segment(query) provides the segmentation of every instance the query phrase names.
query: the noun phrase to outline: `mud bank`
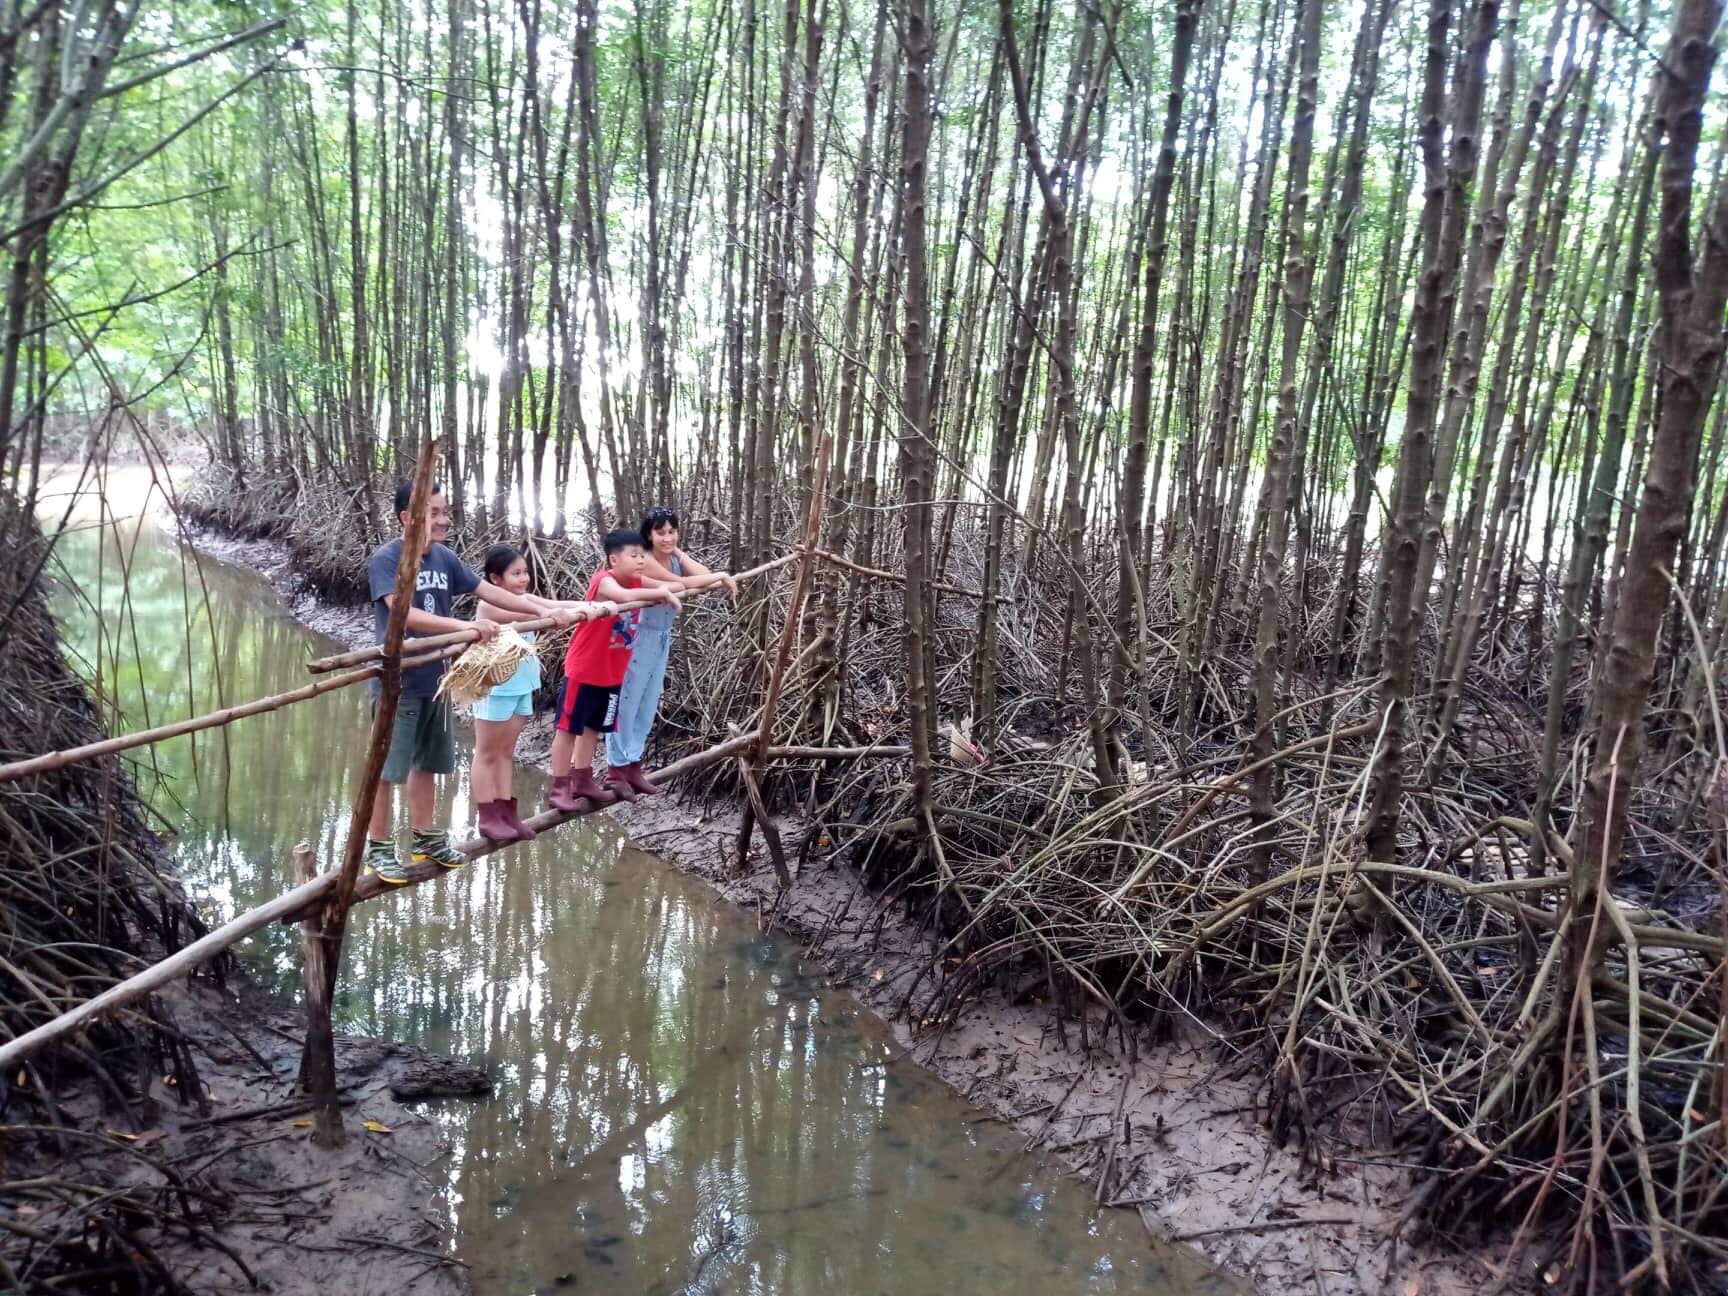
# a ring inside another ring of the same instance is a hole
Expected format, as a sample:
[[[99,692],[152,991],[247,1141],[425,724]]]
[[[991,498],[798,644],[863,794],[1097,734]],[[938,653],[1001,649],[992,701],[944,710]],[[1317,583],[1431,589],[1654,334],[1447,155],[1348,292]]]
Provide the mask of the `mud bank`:
[[[424,1098],[482,1095],[491,1087],[485,1075],[469,1065],[382,1040],[338,1035],[336,1046],[348,1143],[335,1152],[311,1145],[310,1114],[296,1082],[304,1027],[301,1015],[241,981],[224,990],[198,980],[180,983],[157,996],[158,1006],[193,1052],[204,1093],[184,1096],[158,1079],[144,1107],[149,1117],[136,1129],[110,1109],[93,1081],[58,1096],[74,1128],[107,1134],[105,1141],[66,1140],[47,1133],[7,1149],[7,1178],[24,1181],[38,1176],[124,1188],[174,1177],[198,1207],[196,1232],[179,1224],[137,1228],[138,1253],[149,1255],[188,1292],[414,1291],[456,1296],[469,1290],[460,1261],[452,1257],[434,1166],[445,1149],[435,1126],[415,1109]]]
[[[1326,1155],[1324,1166],[1274,1142],[1260,1115],[1264,1078],[1255,1059],[1234,1057],[1196,1021],[1164,1043],[1139,1042],[1131,1061],[1101,1014],[1089,1018],[1082,1048],[1080,1022],[1035,999],[1019,1003],[992,992],[968,1002],[945,1030],[923,1028],[943,947],[905,906],[872,894],[852,869],[816,861],[800,871],[790,892],[778,898],[766,855],[754,855],[741,870],[735,858],[738,815],[669,797],[611,810],[639,846],[659,854],[792,939],[884,1018],[910,1055],[987,1113],[1024,1134],[1027,1150],[1071,1172],[1106,1207],[1134,1211],[1151,1233],[1185,1242],[1266,1293],[1309,1291],[1344,1296],[1474,1293],[1503,1277],[1501,1247],[1489,1242],[1476,1254],[1400,1239],[1400,1209],[1410,1193],[1409,1177],[1394,1151],[1364,1141],[1359,1156]],[[279,545],[181,529],[198,549],[262,574],[284,594],[301,620],[353,647],[370,642],[366,609],[333,607],[308,594]],[[543,764],[551,733],[545,716],[537,716],[522,736],[518,758]]]

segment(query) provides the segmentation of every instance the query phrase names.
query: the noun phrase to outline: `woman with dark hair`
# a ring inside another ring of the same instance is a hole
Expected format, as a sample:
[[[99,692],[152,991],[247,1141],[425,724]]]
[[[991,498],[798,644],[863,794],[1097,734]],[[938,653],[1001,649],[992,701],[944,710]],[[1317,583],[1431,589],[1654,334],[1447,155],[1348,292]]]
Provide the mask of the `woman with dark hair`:
[[[678,612],[667,604],[641,608],[633,651],[619,695],[615,728],[607,737],[608,782],[616,782],[640,794],[651,795],[661,790],[641,770],[648,739],[654,722],[668,666],[672,631]],[[643,516],[640,529],[649,554],[643,575],[646,579],[668,583],[681,592],[696,592],[721,584],[736,598],[737,585],[729,573],[712,571],[680,549],[680,522],[675,509],[655,506]]]

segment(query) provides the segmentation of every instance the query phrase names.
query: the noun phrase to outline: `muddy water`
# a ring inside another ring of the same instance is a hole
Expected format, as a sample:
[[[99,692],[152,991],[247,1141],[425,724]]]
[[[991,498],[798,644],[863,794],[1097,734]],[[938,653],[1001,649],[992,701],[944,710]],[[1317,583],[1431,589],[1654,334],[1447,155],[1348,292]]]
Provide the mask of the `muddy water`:
[[[676,871],[629,847],[602,817],[359,911],[337,999],[342,1028],[415,1042],[485,1064],[497,1085],[490,1101],[427,1104],[450,1149],[433,1168],[476,1290],[486,1292],[807,1293],[1197,1292],[1228,1289],[1180,1248],[1153,1249],[1131,1215],[1092,1213],[1085,1192],[1021,1154],[1016,1139],[913,1066],[893,1060],[883,1026],[789,951]],[[271,588],[248,572],[187,556],[152,526],[125,526],[126,540],[92,528],[64,540],[58,605],[71,647],[114,709],[115,731],[139,728],[304,683],[304,661],[336,647],[293,621]],[[327,866],[346,832],[345,802],[368,716],[357,689],[153,748],[137,764],[139,783],[174,834],[189,884],[221,914],[258,903],[287,886],[290,847],[307,839]],[[257,977],[289,994],[298,990],[294,936],[279,928],[243,952]],[[449,780],[440,812],[462,826],[471,816],[464,777]],[[541,776],[524,771],[518,793],[537,801]]]

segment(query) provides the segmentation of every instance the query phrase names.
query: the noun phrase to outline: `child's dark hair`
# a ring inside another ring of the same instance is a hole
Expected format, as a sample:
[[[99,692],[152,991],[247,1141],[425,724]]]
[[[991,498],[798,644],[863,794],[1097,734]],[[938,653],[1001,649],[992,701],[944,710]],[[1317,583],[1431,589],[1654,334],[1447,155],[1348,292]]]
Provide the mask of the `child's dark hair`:
[[[515,563],[523,558],[522,553],[513,546],[506,544],[498,544],[489,548],[485,555],[482,568],[484,577],[494,583],[500,583],[501,579]]]
[[[412,500],[413,482],[408,479],[399,479],[396,484],[394,493],[395,513],[398,515],[409,510]],[[428,496],[442,493],[441,483],[434,481],[429,484]]]
[[[675,530],[681,530],[679,515],[674,509],[666,506],[656,506],[648,510],[643,516],[640,529],[643,540],[651,545],[653,533],[668,524]]]
[[[630,546],[646,547],[644,536],[640,531],[628,528],[620,528],[608,532],[602,540],[604,556],[608,558]]]

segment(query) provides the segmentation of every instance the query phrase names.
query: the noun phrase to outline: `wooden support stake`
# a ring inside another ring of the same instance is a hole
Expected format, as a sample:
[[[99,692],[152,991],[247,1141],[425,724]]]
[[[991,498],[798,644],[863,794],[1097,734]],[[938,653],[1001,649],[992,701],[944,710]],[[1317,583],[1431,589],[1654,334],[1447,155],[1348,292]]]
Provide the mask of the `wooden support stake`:
[[[316,1035],[330,1039],[333,1053],[332,999],[330,995],[332,972],[327,960],[327,948],[322,936],[324,905],[315,905],[305,910],[300,924],[307,1039]],[[314,1111],[314,1141],[321,1146],[338,1146],[343,1138],[339,1122],[332,1128],[329,1115],[329,1104],[334,1095],[314,1092],[311,1105]],[[317,875],[314,853],[309,844],[301,843],[293,850],[293,867],[297,882],[304,883]],[[300,1077],[301,1087],[311,1090],[314,1077],[307,1067],[313,1050],[303,1051]],[[334,1070],[332,1066],[329,1078],[334,1084]]]
[[[748,802],[739,844],[740,855],[739,860],[741,869],[747,857],[752,815],[760,824],[779,885],[784,889],[790,887],[792,881],[786,861],[782,841],[776,826],[766,808],[756,774],[750,761],[741,755],[738,759],[739,771],[745,786]]]
[[[350,824],[336,886],[324,914],[319,935],[323,947],[326,978],[321,1030],[309,1019],[302,1073],[315,1104],[314,1141],[324,1147],[338,1147],[343,1141],[340,1106],[337,1100],[333,1036],[329,1016],[347,921],[381,775],[388,752],[401,689],[401,650],[419,571],[428,540],[428,510],[434,468],[438,457],[438,441],[432,438],[422,443],[411,495],[410,516],[401,551],[382,648],[381,688],[374,713],[371,736],[352,808]]]
[[[763,701],[760,725],[749,760],[739,760],[749,798],[743,814],[738,845],[740,864],[747,858],[753,822],[760,818],[781,887],[791,885],[778,834],[768,814],[756,773],[770,748],[774,714],[783,685],[786,668],[801,617],[820,534],[832,446],[832,432],[824,430],[819,444],[803,540],[798,552],[799,564]]]

